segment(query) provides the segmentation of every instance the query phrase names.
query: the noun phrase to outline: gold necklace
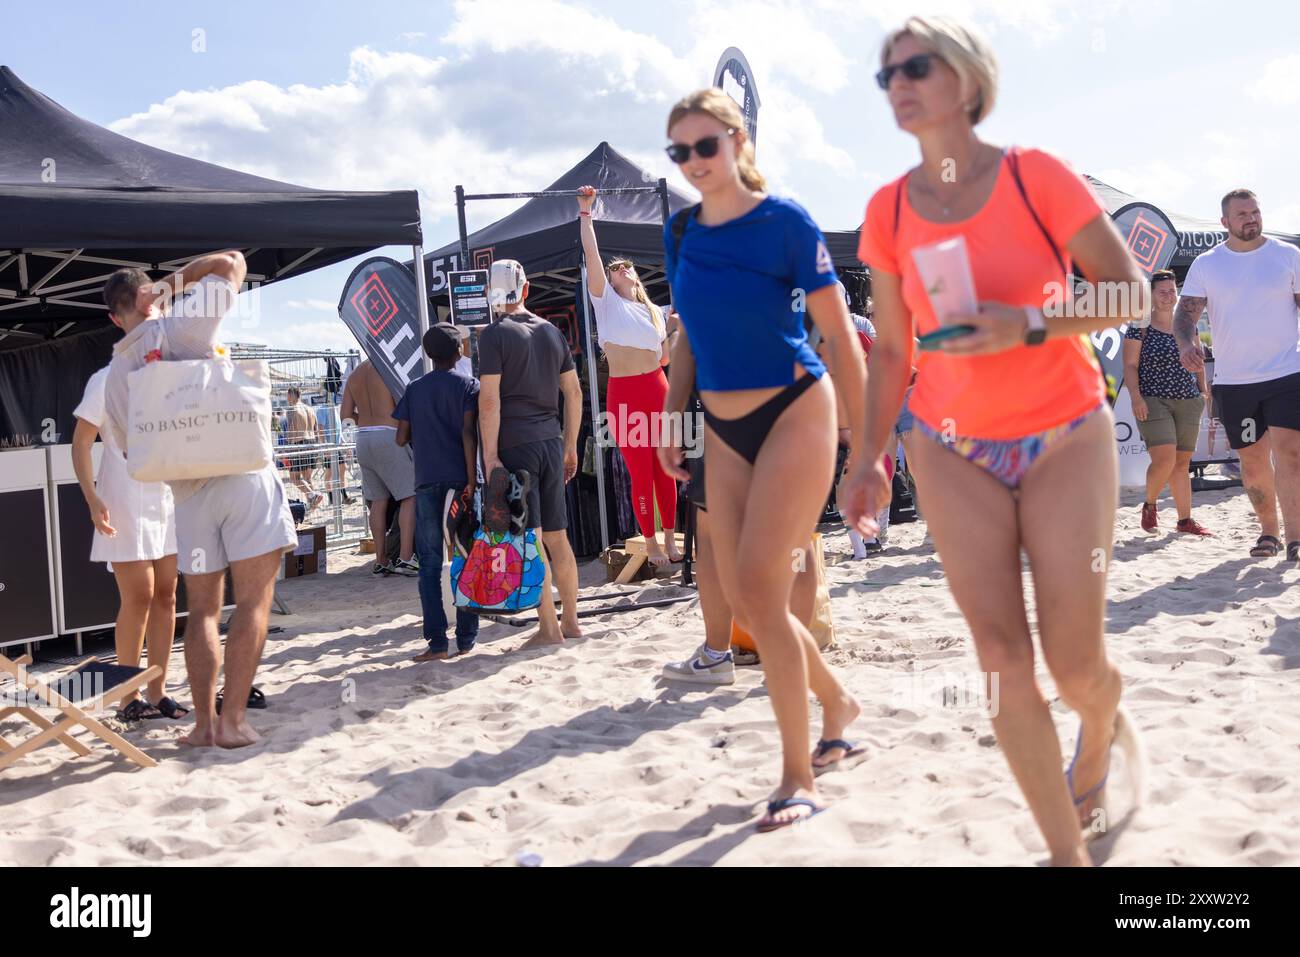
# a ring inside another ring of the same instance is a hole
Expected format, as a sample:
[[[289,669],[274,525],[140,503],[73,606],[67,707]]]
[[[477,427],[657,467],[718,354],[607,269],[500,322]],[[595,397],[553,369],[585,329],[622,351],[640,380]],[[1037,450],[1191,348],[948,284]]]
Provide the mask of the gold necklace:
[[[940,205],[941,213],[945,218],[951,215],[952,202],[962,194],[966,184],[960,184],[948,202],[949,205],[944,205],[944,201],[928,183],[922,181],[919,183],[923,192],[930,196]],[[977,167],[968,179],[967,183],[976,181],[986,170],[990,163],[984,162],[982,167]],[[999,159],[1001,154],[999,150]]]

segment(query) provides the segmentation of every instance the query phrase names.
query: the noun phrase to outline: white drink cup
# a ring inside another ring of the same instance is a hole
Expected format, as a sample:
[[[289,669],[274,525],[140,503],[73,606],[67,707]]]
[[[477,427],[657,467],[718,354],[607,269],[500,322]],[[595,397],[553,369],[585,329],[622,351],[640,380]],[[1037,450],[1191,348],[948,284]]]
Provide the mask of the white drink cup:
[[[936,244],[914,248],[912,254],[936,317],[941,326],[951,324],[949,316],[977,312],[977,299],[964,236],[957,236]]]

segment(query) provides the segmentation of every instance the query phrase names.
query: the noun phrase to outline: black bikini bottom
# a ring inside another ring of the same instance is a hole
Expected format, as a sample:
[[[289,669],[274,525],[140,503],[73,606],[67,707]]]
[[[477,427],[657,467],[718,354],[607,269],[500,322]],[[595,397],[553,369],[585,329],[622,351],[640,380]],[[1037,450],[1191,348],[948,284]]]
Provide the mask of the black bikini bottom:
[[[763,443],[780,415],[817,381],[817,377],[806,373],[800,380],[784,389],[746,415],[736,419],[722,419],[715,416],[705,407],[703,411],[705,421],[717,436],[752,465],[756,460]]]

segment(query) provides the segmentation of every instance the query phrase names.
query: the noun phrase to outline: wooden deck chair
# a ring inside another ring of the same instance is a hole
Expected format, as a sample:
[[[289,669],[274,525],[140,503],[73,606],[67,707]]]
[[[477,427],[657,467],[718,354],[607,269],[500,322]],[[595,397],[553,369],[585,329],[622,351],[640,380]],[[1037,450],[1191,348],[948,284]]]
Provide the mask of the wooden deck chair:
[[[79,756],[89,756],[92,752],[69,733],[82,726],[141,767],[155,767],[157,762],[84,711],[82,707],[107,707],[138,690],[162,672],[156,665],[145,669],[103,663],[92,657],[50,683],[43,682],[25,670],[32,660],[29,654],[15,661],[0,653],[0,676],[7,675],[15,679],[6,696],[0,696],[0,720],[17,713],[38,727],[38,733],[14,746],[0,735],[0,772],[26,754],[52,741],[59,741]],[[41,715],[36,708],[56,709],[63,716],[55,723]]]

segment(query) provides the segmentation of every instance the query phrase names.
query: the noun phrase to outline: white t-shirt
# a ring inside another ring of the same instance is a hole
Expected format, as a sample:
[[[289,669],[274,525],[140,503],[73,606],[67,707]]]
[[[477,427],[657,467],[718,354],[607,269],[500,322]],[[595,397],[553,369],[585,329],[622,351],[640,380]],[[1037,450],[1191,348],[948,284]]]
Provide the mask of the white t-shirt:
[[[211,273],[201,279],[176,301],[168,312],[158,319],[143,322],[115,344],[105,386],[105,428],[101,429],[119,449],[127,450],[127,425],[129,417],[129,393],[127,377],[132,372],[144,367],[154,351],[164,360],[209,359],[217,342],[217,330],[225,314],[234,304],[238,291],[228,280]],[[178,503],[202,487],[207,480],[187,480],[169,483]]]
[[[1268,237],[1263,245],[1251,252],[1234,252],[1224,242],[1194,259],[1181,291],[1183,295],[1207,299],[1212,338],[1215,384],[1244,384],[1270,381],[1300,372],[1300,320],[1294,295],[1300,291],[1300,248]]]
[[[102,430],[105,414],[105,385],[109,369],[107,365],[93,374],[86,384],[82,399],[80,403],[73,412],[74,417],[82,420]]]
[[[656,325],[648,308],[639,301],[624,299],[607,279],[602,297],[591,297],[596,319],[598,341],[602,348],[610,344],[659,352],[666,335],[665,327]]]

